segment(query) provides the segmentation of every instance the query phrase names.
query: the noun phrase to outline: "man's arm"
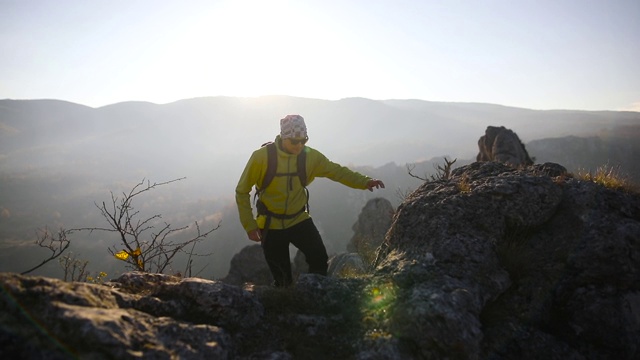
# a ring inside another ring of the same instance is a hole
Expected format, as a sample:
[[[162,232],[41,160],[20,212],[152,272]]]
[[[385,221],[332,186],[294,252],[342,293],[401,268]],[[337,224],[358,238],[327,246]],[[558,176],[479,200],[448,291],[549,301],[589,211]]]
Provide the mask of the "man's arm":
[[[258,181],[260,176],[262,164],[256,150],[252,155],[247,163],[235,189],[236,194],[235,197],[241,223],[246,232],[249,233],[258,229],[258,227],[253,215],[253,211],[251,205],[250,193],[253,187]]]
[[[321,153],[314,149],[314,166],[311,173],[311,177],[325,177],[355,189],[367,189],[371,191],[375,188],[384,188],[384,185],[382,181],[374,179],[354,171],[348,168],[333,162],[328,159]]]

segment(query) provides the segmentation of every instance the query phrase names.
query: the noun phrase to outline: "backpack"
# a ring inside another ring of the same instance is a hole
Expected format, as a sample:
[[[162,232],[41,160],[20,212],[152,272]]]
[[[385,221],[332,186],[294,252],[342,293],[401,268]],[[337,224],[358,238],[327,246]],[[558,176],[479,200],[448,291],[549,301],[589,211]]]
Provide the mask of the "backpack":
[[[263,147],[267,146],[267,169],[261,185],[256,187],[254,198],[258,215],[266,215],[267,219],[265,229],[269,228],[271,217],[279,219],[291,219],[296,217],[303,212],[309,210],[308,199],[309,201],[309,195],[307,187],[306,160],[306,152],[302,151],[297,157],[297,172],[289,173],[277,173],[277,148],[275,142],[267,142],[261,146]],[[289,215],[277,214],[270,211],[260,199],[260,196],[271,183],[276,176],[285,176],[290,177],[298,175],[298,176],[307,196],[307,201],[304,207],[295,213]]]
[[[275,176],[291,176],[296,175],[298,176],[303,187],[306,189],[307,182],[306,167],[306,152],[302,151],[297,157],[297,173],[277,173],[277,150],[275,142],[267,142],[261,146],[263,147],[267,146],[267,170],[261,186],[256,188],[257,192],[260,193],[269,186]]]

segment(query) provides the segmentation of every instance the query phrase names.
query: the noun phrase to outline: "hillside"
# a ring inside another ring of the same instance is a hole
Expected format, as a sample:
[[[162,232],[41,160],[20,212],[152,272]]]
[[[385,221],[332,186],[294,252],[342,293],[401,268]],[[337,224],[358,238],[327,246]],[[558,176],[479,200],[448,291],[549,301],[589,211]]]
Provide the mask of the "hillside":
[[[372,196],[384,196],[397,206],[406,194],[420,185],[422,181],[408,176],[406,164],[415,164],[414,174],[427,178],[444,157],[457,158],[456,166],[470,164],[478,153],[477,141],[488,125],[500,125],[514,130],[526,144],[531,154],[541,161],[568,163],[567,167],[591,167],[594,159],[613,160],[597,152],[615,148],[613,143],[604,143],[587,156],[581,145],[568,152],[564,141],[552,146],[546,139],[561,139],[566,136],[585,138],[607,134],[613,139],[619,127],[640,124],[640,112],[540,111],[487,104],[445,103],[414,100],[391,100],[383,101],[355,98],[334,101],[276,96],[256,98],[217,97],[189,99],[167,104],[128,102],[95,108],[54,100],[0,100],[0,246],[0,271],[20,271],[49,254],[33,245],[37,228],[53,229],[103,226],[103,220],[95,205],[127,190],[143,179],[160,182],[185,177],[186,179],[150,193],[139,205],[146,215],[163,214],[163,220],[177,226],[198,224],[206,226],[222,225],[201,248],[202,253],[214,252],[211,257],[200,260],[199,268],[206,268],[202,276],[213,278],[225,276],[230,258],[247,242],[239,225],[233,202],[235,183],[251,152],[278,132],[278,120],[286,113],[300,113],[306,118],[311,139],[309,145],[320,150],[332,160],[385,181],[387,190],[374,194],[348,189],[321,178],[311,185],[311,210],[331,254],[344,250],[359,211]],[[105,250],[118,242],[109,233],[77,234],[70,250],[90,261],[93,271],[105,271],[113,275],[124,271],[121,263],[115,262]],[[634,147],[621,147],[615,160],[626,167],[638,157],[624,158]],[[58,264],[51,264],[38,274],[60,276]],[[623,131],[630,137],[629,144],[638,143],[633,132]]]
[[[625,129],[625,133],[608,132],[597,136],[581,137],[573,136],[541,139],[532,141],[527,144],[527,149],[531,155],[536,157],[537,162],[542,163],[550,161],[564,164],[571,172],[594,172],[600,167],[605,166],[616,170],[620,176],[627,177],[636,183],[640,183],[640,164],[637,160],[640,156],[640,137],[638,133],[640,125],[621,127],[618,131]]]

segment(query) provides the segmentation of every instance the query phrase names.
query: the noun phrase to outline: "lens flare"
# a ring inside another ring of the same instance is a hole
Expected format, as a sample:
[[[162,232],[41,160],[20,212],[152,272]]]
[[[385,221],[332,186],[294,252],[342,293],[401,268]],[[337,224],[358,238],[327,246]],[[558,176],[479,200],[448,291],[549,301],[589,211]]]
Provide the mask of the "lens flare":
[[[367,328],[366,336],[372,339],[391,336],[386,330],[391,311],[396,301],[396,287],[390,282],[384,282],[386,283],[371,284],[364,289],[365,300],[363,304],[363,325]]]

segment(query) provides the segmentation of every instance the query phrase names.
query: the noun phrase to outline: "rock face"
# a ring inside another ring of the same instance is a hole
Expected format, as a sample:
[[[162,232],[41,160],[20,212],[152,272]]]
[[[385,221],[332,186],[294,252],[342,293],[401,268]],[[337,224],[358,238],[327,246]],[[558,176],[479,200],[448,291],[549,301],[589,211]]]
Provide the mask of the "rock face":
[[[640,359],[640,196],[575,179],[559,165],[548,164],[517,168],[494,162],[479,162],[454,170],[450,179],[427,182],[410,195],[398,209],[384,243],[379,248],[373,273],[347,278],[338,278],[301,274],[293,288],[278,289],[267,286],[235,286],[216,281],[132,272],[106,284],[66,283],[59,280],[0,273],[0,357],[30,359],[109,358],[320,359]]]
[[[389,332],[414,344],[423,358],[484,358],[507,359],[519,358],[554,359],[632,359],[640,356],[640,281],[640,200],[638,196],[610,190],[591,182],[578,181],[564,174],[562,167],[552,164],[539,165],[519,170],[494,162],[473,164],[454,170],[452,180],[426,183],[412,194],[400,207],[389,235],[379,255],[377,276],[388,275],[400,290],[388,325]]]
[[[353,225],[354,235],[347,246],[347,251],[360,254],[366,264],[370,264],[375,259],[375,251],[383,241],[386,233],[389,229],[391,225],[394,212],[393,206],[389,200],[382,198],[376,198],[368,201],[362,210],[358,218],[357,222]]]
[[[295,280],[299,275],[303,273],[307,273],[309,268],[308,264],[306,261],[306,257],[300,250],[296,250],[296,252],[294,258],[292,262],[292,272]]]
[[[341,253],[329,258],[327,275],[333,277],[341,277],[362,275],[367,273],[367,268],[361,256],[357,253]]]
[[[483,136],[478,141],[479,152],[476,159],[478,161],[495,161],[507,164],[512,166],[527,165],[532,165],[533,163],[526,150],[524,145],[519,138],[513,131],[502,126],[500,127],[488,126]]]
[[[26,277],[4,273],[0,277],[3,289],[1,305],[2,311],[2,328],[0,332],[0,352],[2,358],[30,359],[113,358],[231,358],[234,353],[230,333],[222,327],[253,327],[263,316],[264,308],[251,294],[237,287],[195,278],[181,280],[164,275],[129,273],[107,286],[81,283],[65,283],[59,280],[34,277]]]
[[[268,265],[264,257],[263,251],[260,244],[246,246],[232,258],[229,272],[225,278],[221,279],[223,282],[234,285],[242,285],[248,281],[256,285],[270,285],[273,281]]]
[[[226,283],[240,286],[246,283],[250,283],[254,285],[272,285],[273,279],[260,244],[245,246],[240,252],[233,256],[230,265],[229,273],[225,277],[219,280]],[[304,255],[301,251],[297,250],[291,265],[293,278],[296,279],[300,274],[308,272],[308,265]]]

